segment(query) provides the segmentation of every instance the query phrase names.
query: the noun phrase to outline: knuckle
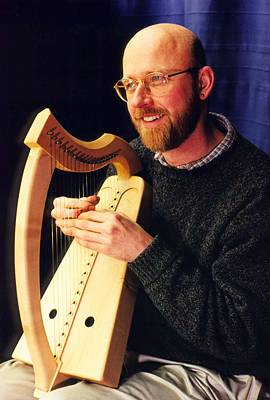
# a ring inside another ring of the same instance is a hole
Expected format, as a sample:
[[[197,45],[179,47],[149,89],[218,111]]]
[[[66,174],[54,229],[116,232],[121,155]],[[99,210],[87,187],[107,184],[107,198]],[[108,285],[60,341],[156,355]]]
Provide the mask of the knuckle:
[[[61,231],[66,235],[72,235],[72,233],[70,229],[66,227],[62,226],[61,228],[60,226]]]
[[[57,205],[61,204],[65,201],[66,197],[64,196],[59,196],[61,197],[56,197],[53,202],[54,207],[58,206]]]
[[[121,222],[121,218],[122,218],[120,214],[118,213],[111,213],[111,217],[112,223],[116,225],[120,222]]]
[[[116,221],[120,221],[122,218],[121,214],[117,212],[113,213],[113,215]]]
[[[116,235],[119,232],[121,220],[121,215],[117,213],[110,213],[110,215],[107,227],[107,231],[110,236]]]
[[[107,235],[105,239],[104,237],[104,244],[107,249],[110,248],[112,248],[114,245],[114,239],[113,235],[108,235],[108,237]]]
[[[107,230],[107,232],[109,235],[110,236],[114,235],[116,233],[116,229],[115,225],[111,224],[109,224]]]
[[[67,209],[65,213],[65,217],[68,218],[76,218],[77,216],[77,211],[73,209]]]

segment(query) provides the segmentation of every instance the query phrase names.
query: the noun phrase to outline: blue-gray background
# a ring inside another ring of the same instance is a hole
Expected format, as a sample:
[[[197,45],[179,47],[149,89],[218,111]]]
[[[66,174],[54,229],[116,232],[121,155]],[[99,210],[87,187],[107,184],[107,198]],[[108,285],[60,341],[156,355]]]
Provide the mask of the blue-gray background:
[[[53,1],[51,7],[39,1],[0,1],[0,76],[1,84],[0,107],[1,146],[0,225],[0,358],[7,358],[10,348],[17,339],[17,332],[20,327],[17,311],[13,279],[13,235],[17,193],[23,165],[27,152],[21,143],[36,112],[48,106],[65,128],[78,138],[92,140],[104,132],[112,132],[129,140],[135,135],[124,106],[113,92],[112,85],[121,75],[121,56],[125,42],[139,29],[152,23],[165,22],[180,23],[196,32],[205,46],[208,62],[216,71],[216,85],[210,104],[211,110],[226,114],[243,135],[269,154],[270,148],[270,0],[99,0],[77,1]]]

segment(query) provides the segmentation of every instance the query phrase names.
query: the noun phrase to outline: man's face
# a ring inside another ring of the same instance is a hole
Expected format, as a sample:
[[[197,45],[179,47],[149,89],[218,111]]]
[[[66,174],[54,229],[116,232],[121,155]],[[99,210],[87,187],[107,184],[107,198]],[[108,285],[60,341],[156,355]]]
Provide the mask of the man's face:
[[[132,121],[136,128],[145,146],[154,152],[158,151],[163,152],[178,147],[194,130],[200,116],[200,103],[196,80],[191,74],[187,73],[170,78],[167,86],[166,93],[161,96],[154,96],[140,84],[128,102],[128,108]],[[171,73],[183,70],[194,66],[187,60],[190,58],[188,54],[181,54],[168,46],[164,46],[161,41],[156,47],[150,42],[141,46],[136,44],[127,51],[124,58],[124,76],[136,79],[143,79],[147,73],[155,71],[166,73]]]
[[[130,112],[132,121],[145,146],[154,152],[158,151],[163,152],[176,148],[189,137],[196,127],[200,114],[200,104],[196,89],[193,83],[193,89],[190,97],[185,100],[185,104],[181,108],[176,104],[174,113],[171,113],[167,107],[166,109],[166,101],[163,101],[163,105],[161,106],[145,108],[135,108],[132,113]],[[160,114],[163,117],[157,119],[156,124],[154,121],[155,116],[159,116]],[[162,118],[162,122],[158,120]]]

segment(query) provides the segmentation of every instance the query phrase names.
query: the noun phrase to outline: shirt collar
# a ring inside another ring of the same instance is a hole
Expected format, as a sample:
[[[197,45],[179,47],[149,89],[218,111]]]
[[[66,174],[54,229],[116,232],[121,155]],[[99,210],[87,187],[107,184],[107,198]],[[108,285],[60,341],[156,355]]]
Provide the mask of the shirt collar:
[[[226,133],[222,141],[209,153],[202,158],[198,160],[188,163],[174,167],[170,166],[166,161],[161,152],[155,152],[154,158],[159,161],[163,165],[169,167],[180,169],[190,170],[201,167],[209,163],[216,158],[227,151],[231,146],[235,140],[237,136],[236,130],[228,119],[224,115],[212,112],[208,114],[210,114],[214,121],[215,125],[221,125],[222,128]]]

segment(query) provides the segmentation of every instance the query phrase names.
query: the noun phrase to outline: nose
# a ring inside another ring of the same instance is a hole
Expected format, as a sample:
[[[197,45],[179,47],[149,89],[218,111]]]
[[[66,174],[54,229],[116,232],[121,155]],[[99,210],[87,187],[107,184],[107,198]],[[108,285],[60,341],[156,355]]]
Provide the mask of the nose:
[[[133,94],[129,100],[130,105],[137,108],[147,106],[153,102],[153,100],[150,92],[149,89],[146,88],[144,83],[142,82],[140,82],[137,87]]]

